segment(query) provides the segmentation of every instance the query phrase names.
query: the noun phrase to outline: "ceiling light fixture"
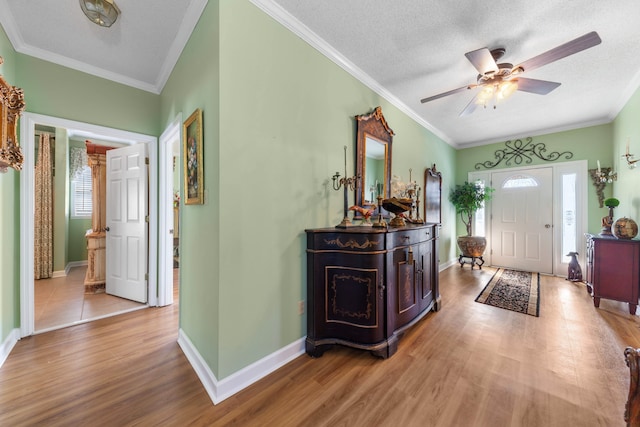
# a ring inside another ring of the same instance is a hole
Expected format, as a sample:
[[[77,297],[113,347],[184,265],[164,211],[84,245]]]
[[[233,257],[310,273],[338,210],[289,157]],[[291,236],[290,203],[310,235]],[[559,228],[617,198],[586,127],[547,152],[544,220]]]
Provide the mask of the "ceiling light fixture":
[[[110,27],[117,19],[120,13],[119,9],[113,0],[79,0],[81,8],[85,15],[94,23],[103,27]]]

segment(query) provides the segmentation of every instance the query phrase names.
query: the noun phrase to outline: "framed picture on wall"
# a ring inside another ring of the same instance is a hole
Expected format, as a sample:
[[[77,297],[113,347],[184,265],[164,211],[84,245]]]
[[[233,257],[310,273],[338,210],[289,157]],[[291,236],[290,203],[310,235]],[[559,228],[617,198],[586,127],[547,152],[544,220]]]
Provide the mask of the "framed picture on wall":
[[[183,124],[183,154],[184,186],[185,204],[204,204],[204,198],[203,194],[204,187],[203,177],[204,173],[203,152],[203,137],[202,112],[200,109],[196,109]]]

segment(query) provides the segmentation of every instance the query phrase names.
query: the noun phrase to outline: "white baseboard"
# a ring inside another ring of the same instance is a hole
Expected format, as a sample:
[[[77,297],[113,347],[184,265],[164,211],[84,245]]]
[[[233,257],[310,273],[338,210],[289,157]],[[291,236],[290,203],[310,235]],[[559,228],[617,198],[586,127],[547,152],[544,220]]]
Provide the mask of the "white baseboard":
[[[2,344],[0,346],[0,367],[1,367],[9,355],[11,351],[19,339],[20,337],[20,329],[15,327],[9,334]]]
[[[186,356],[214,404],[219,403],[228,398],[281,367],[303,354],[305,350],[305,337],[298,340],[286,346],[221,380],[217,379],[184,331],[180,328],[179,332],[178,343]]]
[[[75,261],[69,262],[65,268],[65,275],[68,275],[71,269],[71,268],[83,266],[87,266],[88,265],[88,261],[87,260],[83,260],[81,261]]]
[[[53,278],[66,277],[67,273],[66,268],[65,270],[53,271],[51,277]]]
[[[441,272],[454,265],[459,262],[457,258],[453,258],[455,259],[451,259],[447,262],[439,265],[439,272]]]

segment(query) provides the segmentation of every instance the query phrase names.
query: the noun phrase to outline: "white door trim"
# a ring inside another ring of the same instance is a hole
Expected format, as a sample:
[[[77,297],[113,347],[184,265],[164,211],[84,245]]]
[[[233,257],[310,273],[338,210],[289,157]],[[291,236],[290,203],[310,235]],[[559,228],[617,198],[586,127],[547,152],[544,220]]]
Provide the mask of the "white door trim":
[[[103,140],[115,139],[119,142],[132,143],[144,143],[148,144],[149,162],[149,219],[149,306],[157,306],[157,243],[158,239],[157,232],[158,216],[157,207],[158,160],[157,137],[107,127],[89,124],[61,118],[26,112],[22,116],[20,123],[20,139],[25,158],[20,179],[20,237],[21,241],[20,258],[20,334],[22,338],[33,334],[35,329],[34,312],[34,213],[34,194],[35,188],[34,179],[35,125],[39,124],[76,130]]]
[[[159,244],[158,267],[158,307],[173,304],[173,237],[168,230],[172,229],[173,225],[172,217],[173,167],[172,145],[176,138],[181,142],[181,131],[182,115],[180,112],[168,126],[159,138],[159,202],[158,206],[159,216],[159,227],[158,240]],[[181,161],[175,167],[180,170]]]
[[[567,162],[558,162],[554,163],[492,170],[474,171],[468,173],[468,181],[472,182],[479,179],[489,183],[492,172],[503,172],[510,171],[514,172],[525,170],[551,167],[553,171],[553,216],[554,224],[562,224],[562,216],[560,199],[561,173],[567,171],[577,173],[576,189],[577,207],[576,217],[577,231],[577,241],[580,263],[585,266],[583,249],[585,245],[584,234],[587,230],[588,224],[588,164],[587,159]],[[562,264],[562,259],[565,254],[561,254],[561,226],[554,226],[553,231],[553,275],[560,276],[566,275],[567,264]],[[491,247],[490,237],[491,233],[491,202],[489,201],[486,206],[485,221],[486,236],[488,240],[488,247]],[[487,254],[487,263],[491,266],[491,255]]]

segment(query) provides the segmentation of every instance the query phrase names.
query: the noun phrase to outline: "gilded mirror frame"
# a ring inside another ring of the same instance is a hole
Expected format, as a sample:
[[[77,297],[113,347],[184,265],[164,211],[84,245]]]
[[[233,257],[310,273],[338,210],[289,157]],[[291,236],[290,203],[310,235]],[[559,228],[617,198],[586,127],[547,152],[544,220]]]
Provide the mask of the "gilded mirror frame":
[[[17,139],[17,123],[19,118],[25,107],[24,96],[22,89],[11,86],[0,74],[0,172],[6,172],[9,166],[17,170],[21,170],[23,162],[23,155]],[[4,61],[0,56],[0,65]]]
[[[394,132],[389,127],[382,113],[381,107],[377,106],[371,113],[356,116],[357,125],[356,146],[356,174],[359,178],[359,182],[355,197],[355,204],[362,207],[366,199],[365,194],[366,152],[366,141],[367,137],[371,138],[384,145],[385,149],[384,174],[382,198],[390,198],[391,163],[392,155],[392,143]],[[372,203],[377,204],[377,200],[373,200]]]

